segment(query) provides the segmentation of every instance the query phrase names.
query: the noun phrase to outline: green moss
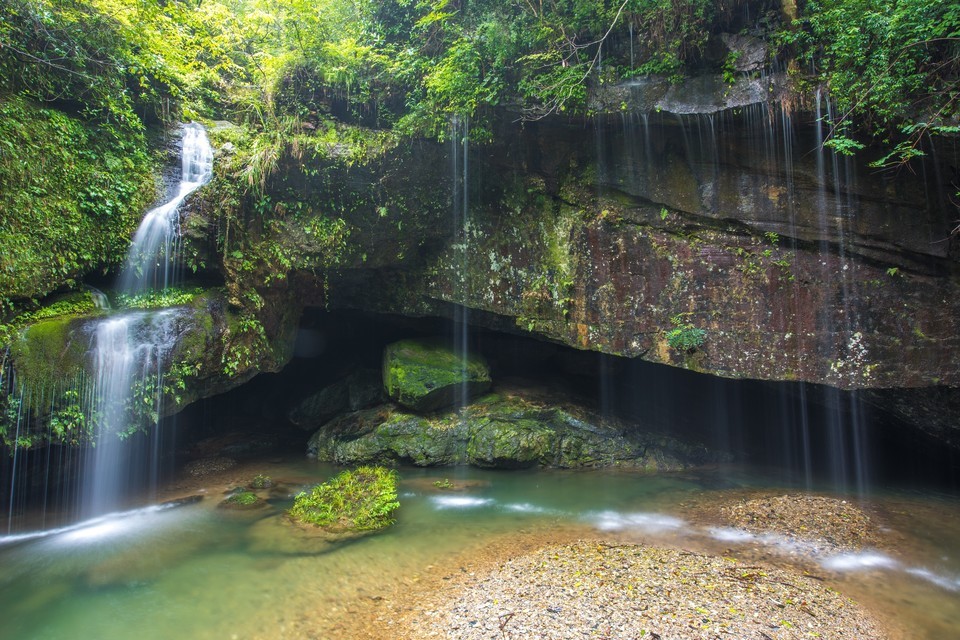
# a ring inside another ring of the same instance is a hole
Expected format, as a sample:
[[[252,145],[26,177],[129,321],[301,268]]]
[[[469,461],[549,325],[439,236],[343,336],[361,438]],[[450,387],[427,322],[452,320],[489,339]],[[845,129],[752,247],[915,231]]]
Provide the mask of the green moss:
[[[393,523],[392,513],[400,506],[397,500],[397,490],[398,476],[396,472],[379,466],[364,466],[356,469],[342,472],[330,480],[298,495],[289,514],[296,521],[321,527],[335,531],[355,530],[362,531],[381,529]]]
[[[11,346],[11,357],[20,383],[34,391],[38,397],[42,390],[49,390],[67,379],[75,379],[83,374],[87,344],[73,332],[75,317],[61,317],[42,321],[29,326]]]
[[[481,393],[489,387],[490,378],[486,363],[478,354],[469,354],[466,360],[459,357],[449,345],[440,340],[404,340],[390,345],[385,349],[383,363],[383,379],[388,395],[403,404],[420,411],[435,410],[453,401],[457,387],[464,384],[468,385],[468,391],[473,394]]]
[[[273,480],[268,476],[261,474],[259,474],[253,478],[249,486],[253,489],[258,490],[266,489],[274,486]]]
[[[155,196],[154,167],[142,135],[128,132],[121,135],[110,125],[84,121],[55,110],[43,108],[19,97],[0,98],[0,212],[0,246],[5,247],[0,258],[0,310],[8,311],[30,299],[41,297],[98,267],[121,262],[142,211]]]
[[[248,491],[242,491],[229,496],[218,505],[221,508],[242,510],[256,508],[263,505],[264,501],[258,497],[255,493]]]
[[[8,345],[16,338],[19,331],[29,325],[46,319],[69,316],[73,317],[92,313],[97,309],[90,292],[82,291],[56,297],[53,301],[34,310],[18,314],[7,323],[0,325],[0,345]]]

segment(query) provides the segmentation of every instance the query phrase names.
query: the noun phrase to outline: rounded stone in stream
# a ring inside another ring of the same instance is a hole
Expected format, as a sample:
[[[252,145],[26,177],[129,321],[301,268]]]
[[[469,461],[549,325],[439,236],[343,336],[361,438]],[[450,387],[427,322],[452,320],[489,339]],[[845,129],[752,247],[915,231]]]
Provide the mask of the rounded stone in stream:
[[[438,339],[411,339],[397,342],[387,346],[384,352],[382,373],[384,386],[388,396],[404,406],[421,413],[432,412],[453,405],[459,393],[465,392],[469,397],[484,393],[490,388],[491,380],[487,364],[479,354],[468,354],[464,357],[457,353],[446,343]]]

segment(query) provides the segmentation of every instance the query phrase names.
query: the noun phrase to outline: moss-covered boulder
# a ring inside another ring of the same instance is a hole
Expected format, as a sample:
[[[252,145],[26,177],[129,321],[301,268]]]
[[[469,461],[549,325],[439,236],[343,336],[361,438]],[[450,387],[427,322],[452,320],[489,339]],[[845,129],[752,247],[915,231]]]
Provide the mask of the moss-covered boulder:
[[[329,532],[371,531],[381,529],[393,523],[392,513],[400,506],[397,500],[398,475],[395,471],[376,466],[362,466],[356,469],[344,471],[328,481],[315,487],[311,491],[298,494],[288,515],[297,523],[317,526]]]
[[[239,511],[259,509],[266,506],[266,502],[255,493],[251,491],[244,490],[233,493],[218,504],[218,508],[230,510],[241,510]]]
[[[654,471],[677,470],[716,459],[707,449],[665,436],[641,432],[622,422],[601,418],[579,407],[544,404],[518,395],[489,394],[463,410],[424,416],[412,415],[396,407],[383,407],[341,415],[315,432],[308,445],[308,455],[338,464],[397,463],[431,466],[466,464],[487,468],[521,468],[537,466],[568,468],[622,466]]]
[[[486,362],[478,354],[468,354],[464,357],[454,352],[450,345],[436,339],[404,340],[391,344],[385,349],[383,361],[383,379],[385,388],[390,398],[417,412],[432,412],[451,405],[456,401],[458,394],[465,392],[468,396],[476,396],[489,390],[491,381]]]

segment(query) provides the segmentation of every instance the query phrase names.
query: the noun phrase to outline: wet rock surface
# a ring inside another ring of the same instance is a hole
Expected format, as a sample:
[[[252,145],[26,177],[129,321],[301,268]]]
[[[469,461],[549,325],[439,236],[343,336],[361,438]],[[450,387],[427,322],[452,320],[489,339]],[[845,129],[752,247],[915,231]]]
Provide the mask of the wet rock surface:
[[[485,396],[463,410],[427,416],[414,415],[391,405],[343,415],[324,425],[308,442],[308,454],[321,460],[347,465],[368,462],[391,462],[426,466],[467,464],[487,468],[518,468],[544,466],[567,468],[621,466],[653,471],[676,470],[715,459],[715,455],[702,447],[665,436],[638,432],[625,423],[600,417],[579,407],[542,403],[512,392]]]
[[[345,381],[338,381],[305,398],[286,414],[290,422],[306,430],[313,429],[343,411],[348,405],[348,389]]]
[[[388,396],[399,403],[418,412],[434,411],[452,405],[459,395],[476,396],[488,390],[491,384],[489,370],[482,357],[474,353],[460,355],[455,352],[450,343],[439,339],[402,340],[387,346],[383,358],[383,383]]]
[[[188,462],[184,467],[185,473],[197,477],[201,477],[222,472],[233,468],[237,463],[235,459],[223,457],[210,457]]]

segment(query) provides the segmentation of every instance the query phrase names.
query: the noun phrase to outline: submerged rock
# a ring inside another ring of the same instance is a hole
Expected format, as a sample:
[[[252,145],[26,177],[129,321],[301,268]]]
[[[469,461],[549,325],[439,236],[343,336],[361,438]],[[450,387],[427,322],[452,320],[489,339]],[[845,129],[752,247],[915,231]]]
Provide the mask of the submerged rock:
[[[340,464],[354,464],[366,462],[401,463],[428,466],[467,464],[487,468],[517,468],[544,466],[568,468],[618,466],[635,467],[650,471],[676,470],[707,461],[710,454],[704,449],[664,436],[632,432],[624,423],[602,419],[579,409],[542,405],[518,396],[490,394],[462,411],[452,411],[429,417],[413,415],[394,407],[385,407],[346,414],[331,421],[315,433],[308,444],[308,455]]]
[[[187,474],[197,477],[202,477],[211,474],[225,471],[237,465],[236,461],[230,458],[222,457],[210,457],[192,461],[187,464],[184,469]]]
[[[418,412],[435,411],[453,404],[458,393],[465,392],[469,397],[484,393],[490,388],[491,380],[487,365],[478,354],[469,354],[463,359],[448,345],[438,340],[404,340],[391,344],[385,349],[383,361],[383,380],[386,391],[390,398]]]

